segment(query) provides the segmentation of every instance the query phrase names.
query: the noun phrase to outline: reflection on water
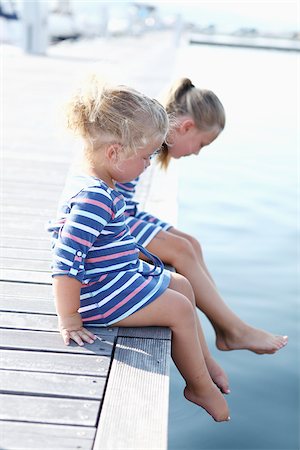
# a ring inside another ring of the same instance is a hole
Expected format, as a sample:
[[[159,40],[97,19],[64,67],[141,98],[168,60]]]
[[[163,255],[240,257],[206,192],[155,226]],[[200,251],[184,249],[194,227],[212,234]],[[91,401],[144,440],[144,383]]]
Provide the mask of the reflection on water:
[[[169,450],[226,450],[299,450],[299,384],[298,380],[299,352],[297,329],[297,256],[296,243],[297,221],[296,213],[297,187],[297,135],[297,82],[299,92],[299,68],[297,74],[297,54],[279,52],[198,47],[184,48],[178,63],[178,75],[189,75],[196,85],[214,90],[223,102],[227,113],[227,124],[224,132],[210,147],[203,149],[198,157],[185,158],[180,161],[179,226],[197,237],[201,242],[207,262],[222,295],[233,310],[249,323],[276,333],[288,334],[290,339],[288,346],[277,354],[260,356],[245,351],[221,352],[215,349],[213,328],[202,314],[201,319],[209,346],[214,356],[228,373],[232,392],[227,398],[231,409],[231,423],[217,424],[203,410],[185,401],[182,396],[183,381],[172,366],[171,385]]]

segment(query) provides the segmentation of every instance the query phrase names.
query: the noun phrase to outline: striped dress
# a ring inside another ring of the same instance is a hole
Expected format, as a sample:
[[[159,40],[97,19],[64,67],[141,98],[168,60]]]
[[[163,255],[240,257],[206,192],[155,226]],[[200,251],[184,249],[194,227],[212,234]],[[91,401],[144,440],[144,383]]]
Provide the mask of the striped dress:
[[[164,269],[160,260],[136,244],[135,240],[131,235],[125,221],[125,204],[123,196],[118,192],[108,187],[104,182],[99,179],[85,175],[77,175],[69,178],[61,198],[57,218],[49,223],[48,231],[52,233],[52,248],[53,252],[52,271],[53,276],[65,275],[78,279],[81,283],[80,307],[79,312],[85,324],[95,324],[107,326],[119,321],[127,317],[150,303],[162,294],[170,284],[170,273]],[[153,260],[154,266],[138,259],[139,250],[147,253],[147,257]]]
[[[172,225],[159,219],[156,217],[146,212],[138,210],[138,202],[133,200],[136,190],[136,186],[139,180],[139,177],[132,181],[127,183],[116,183],[116,189],[124,196],[126,203],[126,211],[125,209],[126,223],[130,229],[130,233],[135,237],[137,243],[146,247],[157,234],[162,230],[166,231],[172,227]]]

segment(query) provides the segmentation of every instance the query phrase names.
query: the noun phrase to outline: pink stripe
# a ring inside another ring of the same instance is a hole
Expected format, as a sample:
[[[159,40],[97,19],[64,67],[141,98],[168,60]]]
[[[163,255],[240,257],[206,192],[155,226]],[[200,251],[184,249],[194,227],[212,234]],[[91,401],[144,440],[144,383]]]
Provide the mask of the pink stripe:
[[[109,275],[107,274],[103,274],[105,275],[101,275],[99,279],[95,281],[91,282],[87,284],[82,284],[83,289],[85,287],[87,287],[93,285],[102,281]]]
[[[136,253],[138,253],[138,250],[136,249],[132,250],[126,251],[125,252],[121,252],[114,254],[98,257],[86,259],[86,262],[91,263],[97,262],[104,261],[121,257],[121,256],[125,256],[130,255]]]
[[[93,243],[88,241],[75,236],[68,233],[64,230],[62,232],[62,236],[67,237],[73,240],[74,241],[87,246],[90,247],[91,247]]]
[[[86,203],[94,205],[99,207],[106,211],[112,216],[114,216],[114,214],[111,208],[110,208],[106,205],[103,203],[96,200],[91,199],[87,198],[82,198],[84,199],[78,199],[78,202]]]
[[[132,192],[133,192],[134,188],[129,187],[124,185],[125,184],[118,183],[119,186],[125,190]]]
[[[136,221],[134,225],[131,227],[130,228],[130,232],[134,231],[142,222],[143,221],[139,220],[137,221]]]
[[[122,306],[125,304],[133,297],[143,289],[149,284],[153,277],[151,275],[146,281],[132,292],[120,302],[105,313],[103,314],[99,314],[95,316],[87,318],[82,319],[84,323],[85,322],[95,320],[108,317],[110,315],[117,310]]]
[[[114,206],[115,205],[122,200],[120,199],[122,198],[116,197],[113,202]]]
[[[78,261],[81,262],[82,261],[82,257],[80,257],[76,255],[74,259],[74,261]]]
[[[126,233],[127,230],[125,229],[123,230],[117,235],[115,239],[116,239],[122,236]]]

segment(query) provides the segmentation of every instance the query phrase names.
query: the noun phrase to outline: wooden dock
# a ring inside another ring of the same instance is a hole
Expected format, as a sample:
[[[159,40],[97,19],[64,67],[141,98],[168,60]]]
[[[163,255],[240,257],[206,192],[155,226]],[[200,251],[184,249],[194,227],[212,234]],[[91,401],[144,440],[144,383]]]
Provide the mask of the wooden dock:
[[[153,95],[169,81],[169,71],[149,74],[149,64],[157,68],[169,58],[166,67],[170,68],[176,51],[170,39],[162,39],[159,33],[137,39],[126,38],[129,43],[124,47],[118,39],[111,40],[79,42],[49,49],[49,57],[28,56],[14,48],[2,47],[3,103],[2,125],[3,134],[1,159],[1,199],[0,288],[1,340],[0,448],[5,450],[14,449],[112,449],[167,449],[167,433],[170,345],[170,330],[162,328],[129,329],[119,328],[93,330],[99,337],[94,344],[81,347],[75,345],[65,346],[58,331],[52,295],[50,268],[50,240],[45,228],[47,221],[54,217],[60,193],[74,153],[73,141],[61,132],[60,108],[73,90],[74,77],[81,77],[90,70],[105,72],[114,71],[122,73],[122,82]],[[138,53],[138,67],[129,68],[128,61],[136,58]],[[145,199],[149,194],[149,184],[143,195]],[[95,67],[94,56],[99,58]],[[146,55],[144,47],[150,48]]]
[[[65,346],[57,329],[57,323],[52,295],[50,268],[50,242],[44,227],[47,218],[54,214],[57,199],[67,166],[60,163],[28,160],[18,164],[17,159],[5,157],[2,162],[4,169],[3,174],[1,207],[2,211],[1,268],[1,369],[0,373],[1,395],[1,431],[0,448],[5,449],[120,449],[167,449],[168,389],[169,381],[170,331],[164,328],[108,328],[91,328],[98,338],[94,344],[86,344],[83,348],[76,345]]]

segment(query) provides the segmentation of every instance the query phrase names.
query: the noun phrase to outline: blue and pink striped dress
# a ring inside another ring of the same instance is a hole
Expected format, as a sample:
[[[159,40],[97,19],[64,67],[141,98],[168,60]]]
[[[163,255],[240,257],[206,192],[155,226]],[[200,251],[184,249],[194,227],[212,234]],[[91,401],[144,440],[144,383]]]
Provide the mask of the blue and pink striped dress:
[[[138,210],[138,202],[133,200],[136,190],[136,186],[139,180],[139,177],[132,181],[127,183],[116,183],[116,189],[124,196],[126,203],[126,211],[125,209],[126,223],[130,229],[130,233],[135,237],[137,243],[143,246],[147,246],[156,235],[162,230],[166,231],[172,227],[172,225],[159,219],[156,217],[146,212]]]
[[[138,259],[139,251],[146,251],[137,244],[125,222],[125,202],[122,194],[111,188],[99,179],[85,175],[71,176],[66,184],[61,200],[57,218],[50,222],[48,229],[52,234],[53,246],[53,276],[65,275],[76,278],[82,283],[80,299],[80,307],[79,311],[85,324],[98,324],[106,327],[127,317],[152,302],[166,290],[170,282],[170,273],[164,269],[160,260],[152,254],[145,255],[154,261],[154,266]]]

